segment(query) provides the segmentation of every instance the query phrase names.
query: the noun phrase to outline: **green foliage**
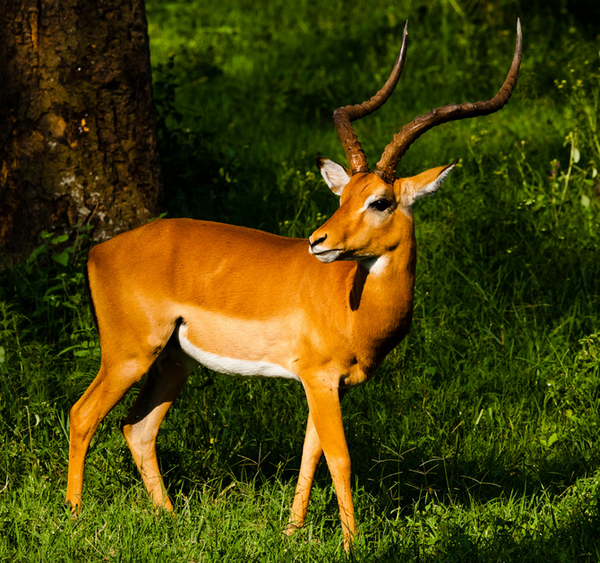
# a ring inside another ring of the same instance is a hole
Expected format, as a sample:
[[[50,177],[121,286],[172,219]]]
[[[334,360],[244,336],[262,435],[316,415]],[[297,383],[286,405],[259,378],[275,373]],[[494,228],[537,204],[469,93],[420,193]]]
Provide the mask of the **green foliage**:
[[[402,123],[447,102],[488,98],[498,88],[510,64],[517,14],[523,22],[525,53],[518,86],[509,105],[497,115],[438,127],[417,141],[403,160],[398,172],[407,175],[463,157],[439,194],[417,204],[415,211],[419,252],[414,322],[410,336],[385,360],[373,382],[350,392],[344,401],[346,432],[353,463],[354,495],[360,534],[354,554],[343,556],[336,499],[325,463],[320,463],[306,527],[291,538],[282,537],[299,466],[307,408],[301,387],[293,382],[237,380],[198,369],[165,420],[158,439],[159,456],[178,516],[155,515],[118,427],[135,396],[136,390],[107,417],[95,436],[87,462],[83,516],[74,522],[62,506],[66,479],[69,409],[97,373],[100,354],[86,295],[84,265],[89,244],[84,228],[63,237],[47,234],[26,263],[0,272],[0,560],[272,561],[600,561],[600,393],[600,142],[598,132],[600,60],[594,5],[586,12],[563,0],[479,2],[412,0],[403,3],[282,1],[210,3],[148,0],[157,112],[166,200],[170,216],[188,215],[249,225],[291,236],[308,236],[338,205],[313,168],[315,155],[345,160],[329,116],[336,107],[363,100],[384,82],[394,60],[405,19],[410,18],[410,43],[406,67],[397,92],[383,109],[356,126],[372,164]]]
[[[78,342],[72,347],[87,348],[97,339],[90,332],[90,318],[85,287],[84,265],[91,242],[88,236],[89,227],[76,226],[71,232],[59,235],[43,232],[41,236],[41,244],[33,251],[25,262],[2,272],[2,284],[0,288],[0,302],[11,302],[17,305],[20,313],[18,317],[28,321],[28,326],[21,334],[21,340],[29,338],[36,341],[63,346],[70,340]],[[5,311],[5,318],[9,317],[10,306]]]
[[[224,204],[230,184],[234,181],[231,176],[235,173],[235,151],[228,151],[228,156],[218,151],[211,151],[208,147],[211,136],[207,133],[183,124],[183,116],[176,106],[175,94],[178,87],[178,78],[174,70],[173,57],[167,63],[157,65],[154,71],[154,97],[157,120],[157,129],[165,202],[171,217],[197,215],[215,219]]]

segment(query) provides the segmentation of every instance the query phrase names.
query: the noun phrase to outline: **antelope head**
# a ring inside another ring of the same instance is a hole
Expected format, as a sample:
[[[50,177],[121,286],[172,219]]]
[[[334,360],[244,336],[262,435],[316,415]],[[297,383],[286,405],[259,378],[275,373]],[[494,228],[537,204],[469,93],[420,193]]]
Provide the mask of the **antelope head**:
[[[328,159],[318,158],[317,164],[329,188],[340,197],[340,207],[324,225],[315,231],[309,239],[309,252],[324,263],[340,260],[356,260],[367,266],[399,246],[406,236],[412,236],[412,205],[417,199],[436,192],[456,163],[431,169],[411,178],[395,178],[396,169],[402,157],[417,138],[433,127],[446,122],[491,114],[501,109],[508,101],[516,84],[522,53],[521,21],[517,21],[517,36],[514,57],[508,74],[499,92],[490,101],[445,105],[415,118],[403,127],[386,147],[374,172],[370,172],[365,154],[351,123],[375,111],[387,101],[399,80],[405,62],[407,41],[407,23],[404,29],[402,45],[390,77],[380,91],[369,100],[358,105],[341,107],[334,112],[334,123],[350,166],[350,170]]]

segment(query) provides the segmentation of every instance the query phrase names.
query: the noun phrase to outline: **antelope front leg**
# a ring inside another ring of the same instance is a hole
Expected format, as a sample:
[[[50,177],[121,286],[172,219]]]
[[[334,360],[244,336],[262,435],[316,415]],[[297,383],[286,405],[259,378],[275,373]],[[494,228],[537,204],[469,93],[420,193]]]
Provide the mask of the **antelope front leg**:
[[[285,533],[289,535],[293,534],[297,529],[303,526],[306,517],[309,498],[313,482],[315,472],[323,452],[322,446],[313,422],[311,414],[309,412],[303,449],[300,472],[294,498],[289,520]],[[340,402],[345,394],[345,390],[339,390],[339,397]]]
[[[344,548],[348,552],[355,533],[355,526],[354,513],[351,491],[351,466],[349,453],[344,433],[339,392],[337,385],[330,385],[327,379],[321,379],[314,383],[304,383],[307,398],[310,412],[309,423],[312,422],[326,459],[331,474],[337,497],[344,537]],[[294,508],[304,502],[304,486],[299,500],[295,497],[292,515],[295,515]],[[314,446],[315,438],[311,436],[313,457],[317,450]],[[310,482],[312,483],[312,477],[316,463],[312,469]],[[304,476],[308,475],[309,461],[306,465],[307,472]],[[310,434],[307,430],[307,440]],[[304,468],[304,458],[301,466]]]
[[[286,528],[285,534],[290,535],[297,529],[303,526],[305,520],[310,493],[316,468],[323,452],[320,440],[309,412],[300,470],[299,476],[287,529]]]

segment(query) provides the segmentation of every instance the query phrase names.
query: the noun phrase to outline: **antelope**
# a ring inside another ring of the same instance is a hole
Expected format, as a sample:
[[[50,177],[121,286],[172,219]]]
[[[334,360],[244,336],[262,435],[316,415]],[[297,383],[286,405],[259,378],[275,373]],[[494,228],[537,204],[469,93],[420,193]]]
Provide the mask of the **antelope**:
[[[90,292],[101,345],[101,366],[95,379],[70,412],[70,449],[66,500],[75,516],[80,511],[86,451],[97,426],[129,389],[146,375],[145,381],[121,428],[155,508],[173,509],[158,466],[155,443],[160,424],[198,363],[220,373],[242,376],[291,378],[302,383],[309,408],[299,476],[286,531],[289,535],[304,524],[315,469],[324,452],[337,496],[345,546],[348,551],[355,535],[350,458],[344,432],[340,402],[347,389],[368,381],[389,352],[407,336],[412,321],[416,260],[416,250],[412,206],[417,199],[436,192],[457,163],[436,167],[409,178],[395,178],[396,167],[412,143],[427,130],[446,122],[490,114],[501,109],[508,101],[516,84],[522,53],[521,25],[517,20],[516,46],[510,70],[499,92],[490,101],[445,105],[413,119],[394,136],[371,174],[364,151],[350,123],[374,112],[388,100],[400,77],[406,56],[407,25],[392,73],[380,91],[363,104],[337,108],[333,120],[351,170],[323,157],[316,161],[327,186],[340,197],[340,208],[306,240],[282,237],[249,228],[189,219],[159,219],[102,243],[91,250],[87,266]]]

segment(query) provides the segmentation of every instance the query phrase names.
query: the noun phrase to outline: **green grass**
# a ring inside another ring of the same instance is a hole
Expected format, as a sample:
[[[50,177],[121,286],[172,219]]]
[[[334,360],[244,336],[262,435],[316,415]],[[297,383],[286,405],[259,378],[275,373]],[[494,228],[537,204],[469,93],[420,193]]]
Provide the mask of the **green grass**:
[[[416,1],[388,4],[367,0],[356,2],[166,2],[147,1],[167,203],[170,216],[187,215],[244,224],[294,236],[306,236],[336,208],[336,202],[317,175],[313,158],[321,154],[346,164],[330,118],[333,108],[365,99],[384,81],[396,55],[405,19],[409,18],[410,47],[402,81],[386,107],[356,126],[372,165],[401,124],[435,106],[491,97],[505,76],[513,53],[516,16],[522,19],[525,51],[517,90],[507,107],[494,116],[441,126],[417,141],[401,163],[398,173],[408,175],[462,158],[439,194],[418,203],[415,210],[419,251],[414,323],[410,335],[387,359],[372,382],[349,393],[344,401],[345,427],[351,455],[359,537],[350,561],[600,562],[600,134],[600,68],[597,8],[567,11],[562,3]],[[344,561],[337,504],[325,463],[319,466],[306,527],[290,539],[283,536],[299,466],[307,408],[301,387],[294,382],[237,380],[198,369],[167,417],[158,439],[159,458],[178,515],[155,514],[118,427],[137,391],[116,407],[99,429],[88,454],[83,517],[73,522],[62,504],[66,485],[68,410],[96,375],[100,354],[85,297],[82,269],[88,244],[84,233],[65,256],[51,235],[28,263],[0,273],[0,560],[230,561]]]

